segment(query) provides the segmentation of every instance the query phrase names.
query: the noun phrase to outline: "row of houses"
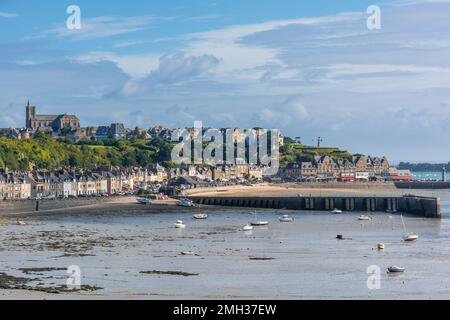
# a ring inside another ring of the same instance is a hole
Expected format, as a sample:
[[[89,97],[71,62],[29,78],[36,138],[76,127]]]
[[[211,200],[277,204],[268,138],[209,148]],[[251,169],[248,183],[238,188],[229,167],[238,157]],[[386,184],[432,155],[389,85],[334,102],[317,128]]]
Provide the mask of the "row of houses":
[[[145,168],[129,168],[125,169],[115,168],[104,168],[81,171],[62,170],[54,171],[37,171],[26,173],[10,173],[0,170],[0,199],[25,199],[29,198],[87,196],[96,195],[110,195],[145,188],[150,184],[161,184],[176,180],[182,177],[193,177],[201,181],[229,181],[241,179],[262,179],[262,168],[243,164],[234,166],[226,165],[215,167],[188,166],[180,168],[168,169],[156,163]]]
[[[285,179],[291,180],[314,181],[323,180],[356,181],[385,180],[389,175],[389,164],[387,158],[374,157],[359,155],[354,156],[350,159],[335,160],[330,156],[318,156],[314,157],[313,161],[288,164],[285,168],[280,171],[280,176]]]

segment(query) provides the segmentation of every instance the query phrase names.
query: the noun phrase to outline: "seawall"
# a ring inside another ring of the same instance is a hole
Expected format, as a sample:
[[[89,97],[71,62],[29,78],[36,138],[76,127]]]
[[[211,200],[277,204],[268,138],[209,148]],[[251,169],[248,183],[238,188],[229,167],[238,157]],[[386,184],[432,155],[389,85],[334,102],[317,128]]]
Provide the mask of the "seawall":
[[[450,189],[450,182],[438,181],[413,181],[411,182],[395,182],[395,186],[399,189]]]
[[[284,209],[293,210],[305,210],[330,211],[334,209],[339,209],[345,211],[387,212],[401,212],[418,216],[430,218],[441,218],[440,199],[432,197],[423,197],[410,195],[389,197],[383,196],[347,196],[349,197],[319,196],[275,197],[249,197],[210,196],[194,195],[189,197],[194,202],[201,205],[210,205],[242,207]]]

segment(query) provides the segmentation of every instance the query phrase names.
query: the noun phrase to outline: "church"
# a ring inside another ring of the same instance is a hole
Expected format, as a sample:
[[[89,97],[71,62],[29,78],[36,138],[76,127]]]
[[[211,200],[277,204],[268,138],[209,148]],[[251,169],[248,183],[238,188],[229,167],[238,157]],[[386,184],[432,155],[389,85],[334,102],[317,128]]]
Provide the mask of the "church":
[[[59,115],[36,115],[36,107],[31,105],[29,100],[26,107],[26,128],[34,130],[47,131],[53,130],[54,131],[58,131],[66,127],[73,129],[80,128],[80,120],[74,115],[69,115],[65,114]]]

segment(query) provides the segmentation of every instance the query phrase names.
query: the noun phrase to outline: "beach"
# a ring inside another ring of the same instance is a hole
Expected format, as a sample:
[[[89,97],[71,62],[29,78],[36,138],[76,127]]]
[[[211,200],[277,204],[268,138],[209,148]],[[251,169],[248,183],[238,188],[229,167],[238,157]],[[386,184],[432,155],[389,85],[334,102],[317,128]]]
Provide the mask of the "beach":
[[[200,208],[181,208],[166,204],[144,206],[134,203],[132,198],[111,199],[59,211],[54,209],[37,213],[2,213],[0,223],[0,274],[0,299],[264,299],[448,299],[450,295],[450,281],[447,277],[450,260],[450,219],[450,191],[440,191],[439,195],[443,201],[444,219],[405,218],[407,230],[421,235],[418,242],[409,244],[402,241],[404,231],[399,214],[373,213],[371,221],[358,221],[359,211],[335,216],[328,212],[296,211],[261,209],[248,209],[204,206]],[[69,292],[63,289],[67,280],[67,268],[74,265],[81,268],[81,290]],[[380,270],[380,290],[368,290],[367,283],[369,266],[378,266]],[[270,225],[247,232],[240,231],[244,225],[256,219],[269,221]],[[394,263],[406,267],[406,272],[397,276],[387,275],[386,268]],[[282,223],[277,220],[281,214],[288,214],[296,219],[293,223]],[[209,219],[201,221],[192,219],[193,213],[208,213]],[[174,229],[174,222],[182,219],[188,226],[183,230]],[[377,251],[377,244],[383,242],[387,248],[383,251]],[[28,223],[22,226],[16,223],[18,218]],[[336,240],[338,234],[342,235],[349,240]],[[181,255],[187,251],[191,251],[191,255]]]

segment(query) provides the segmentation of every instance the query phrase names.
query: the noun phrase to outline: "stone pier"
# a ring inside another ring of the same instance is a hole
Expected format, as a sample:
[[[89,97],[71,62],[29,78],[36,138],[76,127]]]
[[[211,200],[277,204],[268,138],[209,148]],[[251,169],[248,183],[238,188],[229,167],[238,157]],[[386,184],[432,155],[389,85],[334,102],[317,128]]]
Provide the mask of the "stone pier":
[[[199,205],[211,205],[241,207],[282,209],[293,210],[330,211],[335,209],[339,209],[344,211],[373,212],[397,212],[430,218],[441,218],[440,199],[431,197],[422,197],[409,195],[400,197],[387,197],[375,196],[371,197],[363,196],[336,197],[328,196],[309,196],[287,197],[232,197],[210,196],[193,196],[188,197]]]

